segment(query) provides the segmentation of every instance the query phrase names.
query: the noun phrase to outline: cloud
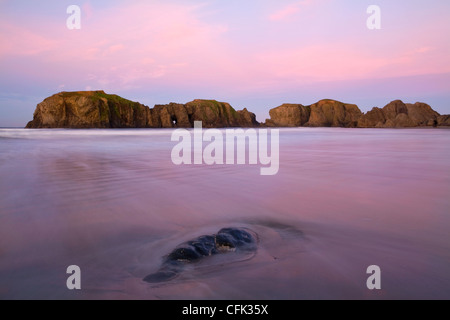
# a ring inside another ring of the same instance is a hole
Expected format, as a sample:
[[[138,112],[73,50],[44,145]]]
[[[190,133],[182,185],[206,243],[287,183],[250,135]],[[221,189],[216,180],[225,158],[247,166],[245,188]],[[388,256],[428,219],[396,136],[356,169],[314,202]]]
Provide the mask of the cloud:
[[[94,12],[93,8],[90,2],[91,1],[86,1],[81,7],[83,14],[83,16],[89,19],[93,16]]]
[[[124,49],[124,45],[122,44],[113,44],[115,45],[111,45],[105,50],[104,54],[106,55],[113,54],[120,51]]]
[[[426,53],[434,50],[434,48],[430,47],[419,47],[421,48],[417,48],[415,51],[415,53]]]
[[[416,38],[406,39],[392,45],[392,38],[377,38],[374,32],[369,39],[363,27],[360,37],[356,34],[340,36],[333,32],[336,25],[327,24],[334,19],[323,19],[327,23],[307,24],[311,29],[289,27],[281,37],[271,35],[271,30],[278,30],[281,25],[263,22],[264,26],[252,28],[250,33],[244,29],[239,29],[219,11],[211,14],[207,6],[184,2],[141,1],[105,8],[82,6],[82,30],[68,30],[65,25],[64,14],[31,23],[7,16],[0,21],[0,27],[7,32],[0,33],[0,65],[5,78],[25,79],[31,83],[37,83],[53,88],[63,83],[65,91],[88,87],[116,92],[127,89],[142,88],[149,90],[196,92],[209,92],[215,91],[236,93],[261,92],[269,88],[277,90],[292,84],[388,77],[445,72],[449,72],[447,50],[441,50],[441,43]],[[269,18],[273,21],[283,21],[298,14],[308,6],[308,10],[312,8],[312,1],[297,1],[275,11]],[[261,47],[256,43],[259,38],[263,39]],[[307,23],[303,19],[298,25]]]
[[[311,4],[311,0],[305,0],[290,4],[276,11],[269,16],[269,20],[272,21],[279,21],[284,20],[294,15],[300,11],[302,7],[306,6]]]
[[[202,65],[218,65],[223,61],[227,62],[227,51],[220,39],[228,30],[228,26],[222,21],[210,23],[203,21],[204,10],[200,13],[202,6],[197,4],[166,3],[157,1],[151,2],[142,1],[113,7],[102,10],[95,10],[87,3],[82,8],[82,30],[67,30],[64,19],[58,18],[40,21],[34,26],[20,27],[23,23],[19,21],[1,22],[0,26],[3,31],[0,35],[0,58],[8,55],[12,59],[17,59],[17,55],[27,55],[39,61],[38,65],[47,65],[47,71],[39,76],[57,78],[60,84],[68,74],[85,82],[89,74],[93,85],[105,85],[117,87],[124,85],[131,86],[135,83],[172,76],[172,78],[182,70],[186,73],[192,71],[192,81],[201,75]],[[89,18],[88,24],[83,20]]]
[[[372,73],[387,62],[382,58],[366,56],[344,45],[335,44],[331,53],[329,45],[314,45],[303,47],[293,48],[289,50],[277,51],[277,50],[259,55],[257,60],[259,64],[267,66],[267,71],[270,72],[275,79],[291,79],[291,81],[315,82],[320,81],[336,81],[354,78],[362,78]]]
[[[445,56],[439,55],[430,47],[422,47],[416,50],[410,50],[406,49],[395,54],[390,53],[380,54],[347,42],[318,44],[282,50],[276,49],[258,54],[255,60],[255,68],[265,67],[265,77],[274,79],[284,83],[310,83],[328,81],[341,81],[361,79],[379,79],[389,77],[397,77],[450,72],[450,67],[443,67]]]
[[[50,51],[57,46],[57,42],[47,37],[35,32],[29,28],[14,24],[3,19],[0,22],[0,43],[2,44],[0,47],[0,57],[5,56],[27,56],[36,55],[41,53]]]

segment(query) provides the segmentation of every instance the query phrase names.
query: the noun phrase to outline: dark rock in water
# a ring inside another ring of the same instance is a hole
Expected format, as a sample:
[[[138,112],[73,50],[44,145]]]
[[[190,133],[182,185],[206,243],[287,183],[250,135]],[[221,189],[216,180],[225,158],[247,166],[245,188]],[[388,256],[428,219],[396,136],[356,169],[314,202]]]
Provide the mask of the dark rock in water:
[[[256,252],[258,240],[256,233],[250,230],[242,228],[225,228],[220,230],[217,234],[201,236],[195,239],[182,244],[165,257],[164,261],[160,269],[155,273],[146,276],[143,280],[150,283],[158,283],[171,280],[177,276],[184,268],[188,264],[198,262],[200,259],[217,254],[222,254],[232,252]]]

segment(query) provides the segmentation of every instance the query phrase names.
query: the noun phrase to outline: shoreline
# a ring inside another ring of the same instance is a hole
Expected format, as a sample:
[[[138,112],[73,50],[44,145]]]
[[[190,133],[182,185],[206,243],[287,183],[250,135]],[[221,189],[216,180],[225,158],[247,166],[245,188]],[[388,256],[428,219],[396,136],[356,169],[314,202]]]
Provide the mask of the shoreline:
[[[343,127],[285,127],[274,127],[261,126],[257,127],[215,127],[211,129],[228,129],[232,128],[239,129],[261,129],[265,128],[274,129],[327,129],[325,128],[334,129],[360,129],[365,130],[369,129],[386,130],[399,129],[397,130],[408,129],[434,130],[437,129],[450,129],[450,126],[441,126],[435,127],[429,126],[407,127],[380,128],[373,127],[375,128]],[[6,130],[4,129],[15,130],[25,130],[29,131],[46,130],[109,130],[175,130],[181,128],[63,128],[65,127],[57,128],[36,128],[14,127],[0,127],[0,130]],[[195,128],[184,128],[183,129],[192,130]]]

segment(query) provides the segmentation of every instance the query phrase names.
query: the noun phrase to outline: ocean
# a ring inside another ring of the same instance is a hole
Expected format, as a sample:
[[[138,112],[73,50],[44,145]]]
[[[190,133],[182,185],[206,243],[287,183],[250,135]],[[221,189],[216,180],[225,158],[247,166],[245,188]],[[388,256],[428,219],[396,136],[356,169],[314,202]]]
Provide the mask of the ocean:
[[[279,170],[276,175],[260,175],[260,165],[175,165],[170,158],[175,143],[171,139],[172,129],[78,130],[50,130],[0,129],[0,299],[372,299],[450,299],[450,131],[443,129],[382,129],[295,128],[280,129]],[[173,280],[155,284],[144,282],[143,278],[159,269],[165,256],[180,244],[205,234],[213,234],[226,227],[248,228],[258,234],[258,249],[252,256],[234,252],[208,257],[190,265]],[[66,285],[68,277],[67,266],[78,265],[81,271],[81,290],[69,290]],[[381,290],[369,290],[367,268],[373,265],[380,267]]]

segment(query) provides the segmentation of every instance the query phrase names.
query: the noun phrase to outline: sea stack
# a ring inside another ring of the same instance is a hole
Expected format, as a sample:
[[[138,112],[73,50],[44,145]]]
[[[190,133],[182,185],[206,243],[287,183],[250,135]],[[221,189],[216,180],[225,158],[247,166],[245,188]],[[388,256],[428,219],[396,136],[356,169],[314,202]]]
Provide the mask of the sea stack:
[[[397,128],[412,127],[433,126],[437,126],[438,124],[437,120],[440,115],[427,104],[418,102],[414,104],[405,104],[400,100],[396,100],[391,102],[383,108],[374,108],[361,117],[358,122],[358,127],[365,128]]]
[[[352,127],[356,127],[359,119],[362,115],[362,113],[356,105],[343,103],[335,100],[327,99],[319,101],[316,103],[309,106],[305,106],[301,104],[284,104],[269,111],[271,119],[266,120],[266,125],[272,127]]]
[[[157,105],[153,108],[103,91],[79,91],[75,92],[61,92],[47,98],[37,105],[32,121],[25,128],[194,128],[194,121],[201,121],[203,128],[249,127],[321,127],[368,128],[450,127],[450,115],[441,115],[432,109],[428,104],[420,102],[413,104],[405,103],[400,100],[394,100],[382,108],[375,107],[364,115],[356,104],[345,103],[330,99],[321,100],[311,105],[293,104],[284,104],[269,111],[270,117],[264,124],[257,123],[255,114],[245,109],[237,111],[228,103],[211,100],[205,100],[199,99],[183,104],[173,102],[165,105]]]
[[[143,104],[125,99],[117,95],[108,94],[103,91],[80,91],[78,92],[62,92],[47,98],[37,105],[32,121],[27,124],[26,128],[192,128],[195,121],[202,121],[204,127],[210,128],[215,127],[255,127],[259,125],[254,114],[245,109],[237,111],[228,103],[211,100],[195,100],[186,104],[171,103],[166,105],[158,105],[151,109]]]

